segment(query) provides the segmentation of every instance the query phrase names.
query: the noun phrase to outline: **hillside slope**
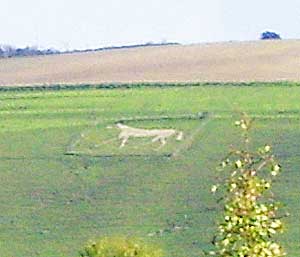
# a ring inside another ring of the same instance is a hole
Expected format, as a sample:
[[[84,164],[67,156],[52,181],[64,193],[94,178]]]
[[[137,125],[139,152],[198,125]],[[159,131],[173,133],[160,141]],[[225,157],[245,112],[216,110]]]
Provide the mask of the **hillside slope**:
[[[67,84],[90,83],[104,83],[119,82],[123,83],[138,82],[194,82],[211,81],[215,82],[260,81],[276,81],[281,80],[300,81],[300,40],[285,40],[279,41],[235,42],[205,44],[182,46],[171,46],[151,47],[71,54],[47,56],[0,59],[0,85],[22,85],[63,83]]]

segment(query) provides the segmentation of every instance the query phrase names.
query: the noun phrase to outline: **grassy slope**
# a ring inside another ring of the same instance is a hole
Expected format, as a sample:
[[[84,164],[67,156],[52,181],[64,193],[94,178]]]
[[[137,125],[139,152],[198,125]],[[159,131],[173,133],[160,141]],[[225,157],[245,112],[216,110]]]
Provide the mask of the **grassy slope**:
[[[60,83],[74,84],[83,83],[113,83],[120,82],[124,83],[141,82],[188,82],[211,81],[272,81],[283,80],[300,81],[299,70],[300,66],[299,61],[300,40],[283,40],[281,41],[266,41],[221,43],[179,46],[168,46],[118,50],[99,52],[46,56],[4,59],[0,59],[0,85],[31,84]]]
[[[254,145],[264,142],[272,143],[282,162],[285,174],[279,178],[275,191],[281,201],[287,204],[286,209],[293,214],[287,221],[289,230],[282,236],[290,257],[298,257],[300,253],[298,238],[300,237],[299,224],[299,186],[300,182],[299,167],[300,127],[299,123],[300,99],[299,87],[259,87],[193,87],[160,89],[156,88],[121,90],[87,90],[51,92],[0,93],[0,168],[1,172],[0,201],[0,241],[1,257],[54,256],[76,256],[76,252],[87,239],[108,234],[129,234],[138,235],[165,246],[169,257],[200,256],[200,248],[207,249],[214,227],[214,220],[220,212],[209,192],[210,186],[213,182],[215,166],[230,144],[236,141],[238,134],[232,124],[238,111],[245,111],[257,117],[254,130],[255,138]],[[121,117],[152,115],[175,115],[208,111],[217,117],[210,120],[197,137],[192,147],[175,160],[163,157],[133,157],[97,158],[65,156],[64,153],[71,140],[97,119],[117,119]],[[147,237],[148,233],[170,228],[169,222],[180,226],[189,223],[187,230],[181,230],[152,237]]]

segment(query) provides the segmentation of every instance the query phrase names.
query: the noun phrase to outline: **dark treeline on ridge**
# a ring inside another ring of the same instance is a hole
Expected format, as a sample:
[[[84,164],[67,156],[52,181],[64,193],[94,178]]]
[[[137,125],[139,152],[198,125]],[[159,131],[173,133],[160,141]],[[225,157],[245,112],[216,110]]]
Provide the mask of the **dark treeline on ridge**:
[[[16,57],[27,56],[44,55],[57,54],[61,53],[61,52],[55,49],[51,49],[53,48],[43,50],[39,49],[36,47],[32,47],[18,48],[8,45],[0,45],[0,58],[5,58]]]
[[[170,42],[154,43],[150,42],[150,43],[141,44],[129,45],[119,46],[115,46],[103,47],[94,49],[74,50],[61,51],[53,48],[45,49],[40,49],[36,47],[30,47],[28,46],[24,48],[17,48],[13,46],[9,45],[1,45],[0,43],[0,58],[20,57],[25,56],[51,55],[56,54],[64,54],[73,53],[88,52],[101,51],[119,49],[126,49],[142,47],[154,46],[171,45],[179,45],[179,43]]]

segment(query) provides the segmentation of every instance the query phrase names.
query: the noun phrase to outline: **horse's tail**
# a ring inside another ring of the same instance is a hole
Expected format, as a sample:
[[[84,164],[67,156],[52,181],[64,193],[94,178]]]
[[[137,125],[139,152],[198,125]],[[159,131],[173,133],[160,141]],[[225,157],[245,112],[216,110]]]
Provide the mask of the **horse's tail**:
[[[177,140],[181,141],[183,138],[183,132],[181,131],[179,131],[177,136],[176,139]]]

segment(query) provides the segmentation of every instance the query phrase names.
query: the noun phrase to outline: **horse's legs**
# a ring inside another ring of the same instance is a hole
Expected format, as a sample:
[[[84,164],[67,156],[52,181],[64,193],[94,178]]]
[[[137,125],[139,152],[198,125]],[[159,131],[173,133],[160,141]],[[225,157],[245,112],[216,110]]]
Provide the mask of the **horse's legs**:
[[[166,143],[166,138],[161,136],[158,136],[154,138],[153,137],[152,142],[155,142],[160,141],[160,142],[162,145],[163,147]]]
[[[166,143],[166,138],[162,137],[158,137],[156,141],[158,140],[162,143],[161,144],[156,150],[158,150],[162,148]]]
[[[157,141],[161,139],[159,138],[161,137],[157,136],[153,138],[152,141],[153,142],[157,142]]]
[[[122,140],[121,144],[119,148],[120,148],[124,147],[127,141],[128,141],[128,137],[122,137]]]
[[[166,143],[166,138],[162,137],[160,138],[161,146],[162,148]]]

